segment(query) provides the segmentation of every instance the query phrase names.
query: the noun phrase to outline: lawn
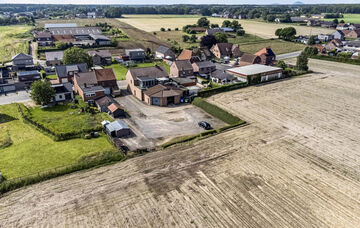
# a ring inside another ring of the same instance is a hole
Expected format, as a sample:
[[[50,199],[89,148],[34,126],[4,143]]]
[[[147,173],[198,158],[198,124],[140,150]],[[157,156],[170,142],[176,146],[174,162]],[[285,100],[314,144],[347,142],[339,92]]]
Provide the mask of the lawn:
[[[27,41],[31,39],[32,36],[29,32],[32,27],[31,26],[19,25],[15,25],[13,26],[0,26],[0,63],[4,62],[11,61],[11,57],[21,52],[28,53],[29,47],[28,43]]]
[[[293,52],[303,50],[305,47],[305,45],[298,43],[282,41],[283,40],[267,40],[263,42],[248,43],[246,44],[240,44],[240,50],[243,52],[253,54],[265,47],[269,47],[273,50],[276,55]]]
[[[166,31],[164,32],[160,31],[156,32],[156,37],[165,42],[167,42],[171,44],[176,46],[179,45],[183,48],[189,48],[193,46],[199,46],[200,41],[200,37],[205,35],[204,33],[200,34],[195,34],[198,38],[197,42],[194,43],[190,42],[183,42],[182,37],[183,35],[187,35],[190,36],[192,35],[183,32],[182,33],[181,28],[179,28],[180,30],[178,31]]]
[[[53,107],[45,108],[36,107],[28,108],[31,118],[34,121],[41,124],[49,130],[58,134],[63,134],[82,131],[87,132],[92,130],[90,129],[96,129],[101,128],[101,122],[105,119],[109,119],[108,115],[104,113],[98,113],[92,114],[85,112],[79,113],[81,105],[76,106],[72,103],[68,103],[70,104],[58,105]],[[76,107],[74,110],[72,106]],[[82,103],[82,100],[78,101]]]
[[[115,75],[118,81],[119,80],[125,80],[126,78],[126,74],[128,70],[128,68],[120,64],[116,64],[118,63],[107,66],[104,68],[113,68]],[[138,63],[135,68],[146,67],[154,66],[155,64],[156,63]],[[156,64],[164,66],[169,74],[170,71],[170,66],[167,64],[163,62],[157,62]]]
[[[0,171],[7,179],[19,177],[47,170],[53,168],[75,163],[83,156],[105,151],[108,150],[113,150],[113,146],[108,141],[104,135],[102,135],[98,138],[89,140],[85,139],[75,139],[57,142],[54,141],[49,137],[45,135],[28,124],[26,124],[21,120],[15,104],[6,105],[0,106],[0,113],[5,114],[16,119],[5,122],[0,121],[0,127],[7,127],[12,141],[12,145],[4,149],[0,149]],[[67,119],[69,123],[72,119]]]
[[[344,14],[344,18],[338,18],[339,22],[340,20],[344,20],[347,23],[351,23],[360,24],[360,14]],[[330,19],[322,19],[325,21],[331,21],[335,19],[330,18],[332,19],[328,18]]]
[[[201,16],[194,16],[188,17],[181,15],[171,15],[171,17],[167,17],[166,15],[123,15],[123,18],[117,19],[133,26],[148,32],[152,32],[154,31],[159,32],[162,27],[166,28],[170,28],[173,30],[176,28],[182,29],[182,27],[188,24],[195,24],[200,17]],[[276,38],[275,33],[276,29],[281,28],[288,27],[288,24],[279,24],[262,22],[251,20],[238,20],[248,34],[252,34],[265,39],[272,38]],[[335,30],[318,27],[310,27],[304,26],[290,25],[296,28],[298,35],[302,35],[326,33],[331,33]],[[209,22],[221,25],[224,20],[230,20],[223,18],[218,18],[206,17],[211,21]]]

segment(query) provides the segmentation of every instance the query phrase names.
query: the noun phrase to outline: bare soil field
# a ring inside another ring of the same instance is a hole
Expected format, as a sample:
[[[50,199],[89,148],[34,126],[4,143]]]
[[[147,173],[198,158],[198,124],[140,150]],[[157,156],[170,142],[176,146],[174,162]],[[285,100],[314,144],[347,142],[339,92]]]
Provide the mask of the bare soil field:
[[[173,29],[178,28],[181,30],[184,25],[191,24],[195,24],[200,17],[193,16],[193,17],[186,16],[180,15],[174,15],[170,16],[166,15],[124,15],[124,18],[117,19],[142,30],[149,32],[160,31],[160,28],[169,28]],[[263,38],[276,38],[275,33],[276,29],[281,28],[292,26],[296,28],[298,35],[306,35],[310,34],[314,35],[324,33],[333,33],[334,30],[318,27],[312,27],[302,26],[287,24],[280,24],[260,22],[252,20],[239,20],[239,22],[243,27],[247,33],[256,35]],[[224,20],[228,20],[230,19],[208,17],[211,23],[217,24],[221,25]]]
[[[110,166],[64,176],[9,193],[0,198],[0,227],[72,227],[76,226],[97,227],[313,227],[360,227],[360,168],[359,164],[360,144],[360,83],[359,66],[311,60],[311,68],[317,73],[259,86],[250,87],[214,96],[208,100],[237,115],[251,124],[194,143],[152,153]]]

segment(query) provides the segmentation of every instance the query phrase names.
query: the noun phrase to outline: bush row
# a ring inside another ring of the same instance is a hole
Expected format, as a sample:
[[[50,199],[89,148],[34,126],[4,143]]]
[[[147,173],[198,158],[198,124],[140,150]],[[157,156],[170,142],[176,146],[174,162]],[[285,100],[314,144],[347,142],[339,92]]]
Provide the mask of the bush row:
[[[26,176],[19,178],[7,180],[0,184],[0,195],[18,188],[37,183],[46,180],[70,173],[103,165],[118,161],[121,161],[126,159],[121,152],[113,150],[114,151],[107,151],[89,156],[84,157],[80,159],[77,163],[59,168],[55,168],[47,171],[37,173],[37,174]]]
[[[52,131],[46,127],[42,124],[37,122],[31,118],[31,114],[27,108],[25,106],[17,104],[19,112],[24,121],[30,124],[39,130],[46,134],[50,136],[56,141],[62,141],[75,138],[80,138],[84,135],[94,131],[101,131],[102,127],[100,126],[89,129],[85,129],[78,131],[73,131],[65,133],[57,133]]]
[[[360,65],[360,59],[357,59],[345,58],[333,56],[319,55],[313,55],[315,56],[310,56],[310,58],[322,60],[338,62],[350,64],[356,65]]]
[[[240,122],[244,122],[241,119],[222,109],[215,105],[209,103],[202,98],[198,97],[193,100],[192,104],[204,110],[204,111],[230,125],[235,124]]]
[[[240,82],[242,83],[230,84],[219,87],[206,90],[200,91],[198,94],[199,97],[209,97],[216,94],[220,93],[234,90],[248,86],[249,85],[245,82]]]

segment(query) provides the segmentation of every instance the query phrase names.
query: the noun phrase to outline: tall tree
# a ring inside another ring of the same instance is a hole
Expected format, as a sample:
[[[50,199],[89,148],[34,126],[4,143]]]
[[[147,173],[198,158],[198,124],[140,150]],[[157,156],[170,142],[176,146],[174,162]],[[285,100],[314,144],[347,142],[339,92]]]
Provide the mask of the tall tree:
[[[66,64],[74,64],[85,63],[89,66],[87,67],[91,67],[93,66],[93,62],[91,57],[82,49],[78,47],[74,47],[67,49],[64,51],[63,58],[63,63]]]
[[[228,42],[227,35],[225,33],[221,33],[219,32],[215,34],[215,36],[217,43],[226,43]]]
[[[210,21],[205,17],[200,17],[202,18],[198,19],[197,24],[199,27],[203,27],[208,28],[210,24]]]
[[[34,102],[38,105],[45,105],[49,103],[55,95],[55,91],[51,86],[50,82],[46,80],[38,80],[34,82],[33,82],[31,86],[31,97]]]
[[[217,40],[216,40],[215,36],[211,35],[207,35],[202,37],[201,38],[200,46],[203,47],[208,47],[210,49],[215,43],[216,45]]]
[[[230,27],[231,23],[229,20],[224,20],[222,24],[222,27]]]
[[[306,54],[305,53],[301,53],[297,58],[296,67],[297,70],[304,71],[308,71],[309,67],[308,69],[308,58]]]

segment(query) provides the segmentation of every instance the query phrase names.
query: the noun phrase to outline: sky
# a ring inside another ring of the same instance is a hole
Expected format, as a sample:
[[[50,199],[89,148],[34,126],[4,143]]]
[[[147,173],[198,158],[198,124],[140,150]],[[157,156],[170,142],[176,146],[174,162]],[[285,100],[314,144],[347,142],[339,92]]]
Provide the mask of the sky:
[[[133,0],[129,1],[119,0],[76,0],[78,1],[70,0],[64,0],[60,1],[56,0],[0,0],[0,3],[17,3],[40,4],[100,4],[240,4],[276,4],[292,4],[298,0],[198,0],[195,2],[192,0]],[[325,4],[356,3],[360,4],[360,0],[299,0],[306,4]]]

